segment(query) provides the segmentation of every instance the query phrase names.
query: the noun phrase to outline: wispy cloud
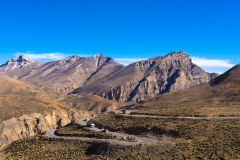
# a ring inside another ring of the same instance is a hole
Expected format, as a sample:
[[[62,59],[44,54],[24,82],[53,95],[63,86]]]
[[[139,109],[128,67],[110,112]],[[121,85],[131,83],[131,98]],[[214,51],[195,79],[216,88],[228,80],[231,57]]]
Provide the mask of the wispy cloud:
[[[198,57],[192,57],[192,59],[193,63],[197,64],[199,66],[205,70],[205,71],[209,72],[213,72],[221,74],[228,70],[229,69],[235,65],[233,64],[228,60],[214,59],[210,59]]]
[[[16,55],[14,56],[18,56],[23,54],[28,58],[32,60],[45,62],[50,61],[60,60],[70,56],[75,55],[83,57],[87,57],[90,55],[86,54],[71,54],[58,52],[46,53],[42,53],[26,52],[18,52],[14,54]]]
[[[234,66],[235,65],[229,62],[231,61],[227,60],[213,59],[202,58],[198,57],[192,57],[192,59],[193,63],[194,63],[202,67],[218,67],[229,68]]]
[[[26,55],[27,58],[34,60],[41,61],[45,61],[58,60],[66,58],[69,55],[62,53],[57,52],[51,53],[37,53],[25,52],[27,53],[22,52],[18,52],[14,55],[18,56],[22,54]]]
[[[128,65],[132,63],[146,59],[148,58],[115,58],[116,61],[124,65]]]

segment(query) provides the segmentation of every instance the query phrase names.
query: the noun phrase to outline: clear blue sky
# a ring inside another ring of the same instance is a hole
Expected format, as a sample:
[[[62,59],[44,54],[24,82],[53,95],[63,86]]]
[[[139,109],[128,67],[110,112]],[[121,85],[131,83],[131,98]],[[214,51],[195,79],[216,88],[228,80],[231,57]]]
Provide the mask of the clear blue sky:
[[[123,0],[119,1],[109,0],[0,0],[0,64],[12,57],[17,52],[41,53],[58,52],[69,54],[85,54],[89,55],[100,52],[108,56],[116,58],[144,58],[153,56],[162,55],[175,50],[186,50],[191,56],[212,59],[230,60],[229,63],[236,64],[240,62],[240,1],[236,0],[131,0]]]

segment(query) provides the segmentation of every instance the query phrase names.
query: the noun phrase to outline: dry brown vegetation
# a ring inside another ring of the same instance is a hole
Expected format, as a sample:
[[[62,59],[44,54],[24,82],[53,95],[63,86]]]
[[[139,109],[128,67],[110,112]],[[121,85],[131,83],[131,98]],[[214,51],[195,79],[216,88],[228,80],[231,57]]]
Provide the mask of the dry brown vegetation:
[[[145,136],[159,136],[159,143],[154,145],[126,147],[120,146],[115,146],[105,143],[96,143],[77,141],[52,139],[39,136],[14,142],[5,150],[5,154],[8,154],[7,159],[87,159],[151,159],[164,159],[168,160],[183,159],[238,159],[240,151],[240,120],[189,120],[169,119],[145,118],[124,117],[113,113],[107,113],[101,115],[94,119],[94,122],[99,126],[103,126],[109,130]],[[85,133],[80,130],[80,133],[78,126],[67,126],[62,130],[58,130],[65,134],[87,136],[91,135],[91,133]],[[97,137],[99,135],[93,135]]]
[[[175,159],[173,158],[182,159],[201,159],[205,158],[210,159],[235,159],[240,158],[240,120],[190,120],[168,119],[147,118],[143,118],[123,117],[112,113],[99,116],[95,119],[95,123],[98,125],[107,127],[111,130],[129,133],[129,134],[148,135],[152,135],[161,137],[163,136],[172,137],[176,139],[183,139],[183,141],[179,143],[176,143],[174,147],[168,152],[161,155],[162,159]],[[154,154],[159,155],[159,151]]]
[[[81,137],[96,138],[101,139],[117,139],[117,137],[109,134],[107,134],[100,132],[95,131],[87,129],[84,127],[74,123],[72,123],[59,129],[55,132],[56,135],[61,136],[79,137]]]
[[[112,114],[107,114],[99,117],[94,121],[98,122],[101,125],[107,126],[113,130],[121,131],[133,134],[138,134],[159,136],[159,140],[158,144],[151,145],[135,146],[125,147],[127,146],[117,146],[106,143],[94,142],[89,142],[54,139],[47,138],[40,136],[38,136],[27,139],[14,142],[8,147],[4,151],[7,156],[7,159],[82,159],[117,159],[121,160],[140,159],[173,160],[178,159],[214,159],[218,160],[225,159],[238,159],[240,156],[240,120],[226,120],[222,121],[216,120],[181,120],[167,119],[163,120],[151,118],[138,118],[122,117]],[[146,127],[151,129],[144,130]]]
[[[66,159],[77,160],[82,159],[80,160],[99,159],[122,159],[119,157],[123,157],[133,155],[138,155],[142,147],[140,146],[134,146],[130,147],[114,145],[111,145],[107,143],[99,142],[87,142],[75,140],[70,140],[54,139],[48,138],[41,136],[36,136],[31,138],[30,138],[13,142],[10,146],[9,146],[2,152],[7,156],[6,160],[10,160],[32,159],[36,160],[49,159],[59,160]]]

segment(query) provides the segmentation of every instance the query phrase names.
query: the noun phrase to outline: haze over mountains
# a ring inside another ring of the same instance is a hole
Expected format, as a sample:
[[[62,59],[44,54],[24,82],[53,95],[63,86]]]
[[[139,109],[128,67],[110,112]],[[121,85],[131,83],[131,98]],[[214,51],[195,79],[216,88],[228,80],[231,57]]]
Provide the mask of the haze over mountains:
[[[164,93],[170,92],[192,87],[202,83],[208,82],[219,75],[212,73],[207,73],[198,66],[192,63],[190,56],[185,51],[180,51],[178,52],[173,52],[165,56],[155,57],[133,63],[127,66],[124,66],[118,63],[113,59],[100,54],[90,57],[84,57],[72,56],[62,60],[45,63],[35,62],[22,55],[20,57],[10,60],[5,64],[0,66],[0,73],[17,79],[22,80],[41,87],[47,88],[51,88],[62,93],[67,93],[77,94],[82,96],[91,95],[98,95],[107,99],[125,102],[126,101],[138,101],[148,99]]]

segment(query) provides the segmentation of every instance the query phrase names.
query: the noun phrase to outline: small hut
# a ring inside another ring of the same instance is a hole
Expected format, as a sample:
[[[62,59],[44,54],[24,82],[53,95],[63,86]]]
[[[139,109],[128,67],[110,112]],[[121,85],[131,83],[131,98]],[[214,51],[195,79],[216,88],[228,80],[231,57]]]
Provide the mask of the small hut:
[[[125,109],[123,109],[122,112],[122,114],[127,114],[127,110]]]
[[[95,125],[92,121],[88,121],[87,123],[87,127],[89,127],[94,128],[95,126]]]

